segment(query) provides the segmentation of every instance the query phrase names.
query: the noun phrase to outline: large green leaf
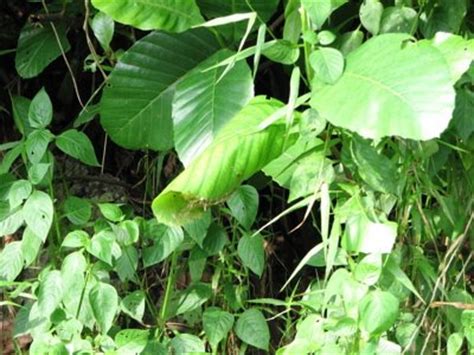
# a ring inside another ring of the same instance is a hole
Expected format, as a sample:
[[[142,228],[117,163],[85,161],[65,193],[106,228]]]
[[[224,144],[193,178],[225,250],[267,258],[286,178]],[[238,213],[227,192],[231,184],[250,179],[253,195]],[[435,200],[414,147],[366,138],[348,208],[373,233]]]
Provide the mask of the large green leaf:
[[[92,0],[92,4],[98,9],[109,15],[116,21],[124,24],[131,25],[142,30],[160,29],[172,32],[181,32],[204,21],[194,0],[116,0],[112,1],[108,0]]]
[[[149,148],[155,150],[166,150],[172,147],[172,123],[171,116],[172,100],[177,82],[186,74],[218,49],[217,43],[213,36],[205,29],[198,29],[179,34],[169,34],[161,32],[153,32],[135,43],[123,56],[111,74],[101,101],[101,123],[112,139],[118,144],[129,149]]]
[[[326,85],[314,93],[311,102],[312,106],[317,109],[322,116],[335,125],[354,131],[365,137],[374,138],[397,135],[405,138],[426,140],[439,136],[448,126],[454,108],[455,96],[450,69],[446,56],[429,42],[409,43],[410,36],[406,34],[385,34],[373,38],[348,55],[345,72],[335,85]]]
[[[252,76],[249,68],[245,61],[239,61],[223,78],[220,78],[226,67],[220,67],[204,72],[202,70],[214,65],[233,54],[226,49],[218,52],[200,65],[176,85],[176,91],[173,102],[173,115],[175,146],[181,161],[187,165],[209,145],[218,132],[250,99],[253,95],[253,89]]]
[[[91,290],[89,294],[89,299],[91,307],[95,318],[100,329],[103,334],[106,334],[111,327],[113,320],[118,309],[118,297],[117,292],[114,287],[108,284],[102,282],[98,282]]]
[[[49,64],[61,55],[61,47],[65,52],[69,50],[70,46],[66,36],[66,31],[64,27],[58,25],[56,28],[61,45],[60,47],[51,26],[48,24],[44,26],[38,26],[28,23],[22,30],[19,37],[15,60],[16,69],[19,75],[23,78],[31,78],[36,76],[42,72]]]
[[[276,100],[267,100],[261,96],[255,98],[245,107],[225,126],[212,144],[198,157],[190,164],[188,168],[169,184],[161,194],[154,200],[152,207],[155,215],[160,222],[171,225],[184,224],[198,217],[208,207],[224,200],[238,187],[240,183],[261,169],[269,162],[281,154],[284,142],[285,122],[279,121],[263,130],[258,130],[258,125],[282,107],[282,103]]]
[[[270,333],[268,325],[264,316],[261,311],[255,308],[251,308],[242,313],[242,315],[238,319],[235,327],[235,331],[237,335],[240,339],[246,343],[251,345],[259,349],[267,351],[270,339]]]

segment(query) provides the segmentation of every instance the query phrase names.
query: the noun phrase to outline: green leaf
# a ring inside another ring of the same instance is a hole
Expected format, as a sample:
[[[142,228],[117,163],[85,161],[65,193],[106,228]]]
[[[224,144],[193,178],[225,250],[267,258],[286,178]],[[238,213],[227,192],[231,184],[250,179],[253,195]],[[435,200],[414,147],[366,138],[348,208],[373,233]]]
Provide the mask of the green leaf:
[[[321,28],[322,26],[333,12],[338,8],[348,2],[348,0],[321,0],[317,1],[311,0],[302,0],[301,3],[313,23],[317,28]]]
[[[143,262],[145,267],[153,265],[163,261],[180,246],[184,239],[184,234],[182,229],[178,227],[170,227],[162,226],[162,233],[161,233],[155,237],[155,243],[153,246],[145,248],[143,251]]]
[[[84,231],[80,230],[74,230],[76,231],[69,232],[65,237],[62,242],[61,247],[74,248],[78,248],[87,247],[90,243],[90,239],[88,233]]]
[[[117,0],[113,1],[105,0],[92,0],[92,5],[112,17],[115,21],[138,28],[138,29],[145,30],[159,29],[171,32],[182,32],[195,25],[202,23],[204,21],[194,0],[149,0],[145,1],[137,0]]]
[[[229,240],[227,236],[226,230],[220,225],[213,222],[208,230],[207,235],[203,242],[202,249],[206,252],[207,256],[217,255],[222,251],[225,245],[229,243]]]
[[[122,253],[120,257],[116,261],[115,266],[115,270],[119,277],[122,282],[131,281],[137,282],[136,272],[138,265],[138,258],[139,260],[138,251],[132,246],[127,246],[122,249]]]
[[[271,45],[263,47],[262,54],[272,61],[283,64],[288,65],[295,64],[299,57],[300,51],[298,45],[289,41],[285,40],[275,40]]]
[[[74,196],[68,196],[64,203],[64,214],[67,219],[72,223],[76,225],[83,225],[87,223],[90,219],[92,214],[92,205],[88,200]]]
[[[81,297],[85,283],[85,278],[84,274],[87,267],[87,263],[82,251],[78,251],[68,254],[63,260],[61,268],[61,274],[64,289],[63,302],[66,311],[71,315],[75,317],[78,311],[78,308],[81,301]],[[86,298],[81,306],[81,311],[90,307]]]
[[[100,166],[97,160],[93,145],[87,136],[83,133],[74,129],[71,129],[64,132],[60,135],[56,137],[56,144],[59,149],[72,157],[77,159],[86,164],[92,166]]]
[[[336,84],[315,91],[310,104],[325,118],[333,124],[356,132],[365,137],[377,139],[386,136],[400,136],[404,138],[427,140],[439,136],[448,126],[454,107],[455,94],[447,61],[438,49],[426,42],[404,43],[411,38],[404,34],[385,34],[372,38],[347,56],[345,72]]]
[[[210,284],[199,282],[190,286],[185,290],[180,293],[178,293],[172,303],[172,308],[174,308],[174,315],[177,315],[192,311],[196,309],[202,305],[210,299],[212,295],[212,289]]]
[[[472,310],[464,310],[461,315],[461,323],[463,327],[463,331],[466,338],[471,348],[474,346],[474,311]]]
[[[45,128],[51,123],[53,115],[53,109],[51,101],[47,93],[43,87],[35,96],[32,100],[29,108],[28,115],[29,123],[32,128]]]
[[[280,0],[235,0],[231,1],[225,0],[197,0],[200,9],[204,15],[208,18],[222,17],[237,14],[256,12],[259,18],[264,22],[268,21],[276,10]],[[239,23],[233,23],[220,28],[220,33],[231,40],[232,42],[240,40],[246,31],[246,24],[241,22]]]
[[[42,240],[29,228],[25,228],[21,242],[21,247],[23,258],[24,258],[25,266],[28,266],[32,264],[38,255],[40,248],[42,244]]]
[[[195,335],[187,334],[179,334],[170,341],[169,346],[174,350],[173,354],[200,354],[205,353],[205,345],[203,341]]]
[[[38,310],[42,316],[49,318],[52,313],[58,308],[63,298],[64,288],[60,271],[54,270],[47,273],[43,280],[40,281],[39,289],[38,294]]]
[[[181,160],[186,167],[212,142],[216,135],[229,120],[235,116],[250,99],[253,95],[253,86],[251,73],[246,61],[239,61],[221,78],[226,67],[217,67],[211,70],[202,71],[206,68],[214,65],[233,54],[230,50],[221,50],[210,57],[188,74],[177,84],[173,102],[173,115],[175,147]]]
[[[172,101],[176,84],[191,70],[204,60],[217,51],[218,45],[212,34],[205,29],[196,29],[180,34],[170,34],[162,32],[154,32],[137,41],[120,59],[110,76],[101,100],[101,123],[114,142],[126,148],[131,149],[149,148],[155,150],[167,150],[173,146],[172,120],[171,115]]]
[[[124,354],[140,354],[144,350],[147,345],[150,331],[149,330],[135,329],[124,329],[115,334],[115,343],[118,348],[117,352]]]
[[[438,32],[458,33],[465,17],[467,13],[467,0],[436,0],[433,4],[434,6],[426,7],[429,11],[422,13],[420,17],[422,26],[421,27],[423,35],[427,38],[431,38]]]
[[[213,349],[217,349],[218,344],[224,339],[225,339],[232,328],[234,321],[234,316],[231,314],[217,307],[208,307],[203,313],[202,317],[203,327],[210,344]]]
[[[343,73],[344,69],[344,58],[341,52],[336,49],[332,48],[320,48],[311,54],[310,59],[310,64],[314,70],[315,76],[323,82],[330,84],[334,84],[340,78]]]
[[[87,246],[87,251],[99,259],[112,266],[112,254],[113,244],[115,240],[115,235],[111,231],[103,230],[93,236],[90,242]]]
[[[340,42],[339,49],[344,56],[346,56],[351,52],[358,48],[362,45],[364,38],[364,34],[363,32],[359,30],[354,30],[356,31],[351,31],[343,34],[340,39]]]
[[[376,191],[394,194],[396,196],[403,186],[400,185],[401,178],[394,163],[384,155],[378,154],[374,147],[371,146],[369,142],[360,138],[361,137],[353,136],[351,151],[352,153],[352,157],[358,168],[358,173],[363,180],[373,189]]]
[[[384,223],[371,221],[364,213],[352,215],[346,222],[346,226],[341,244],[346,251],[350,252],[379,253],[385,254],[391,252],[397,235],[397,224],[393,222],[386,222]]]
[[[97,39],[102,47],[106,51],[110,49],[110,43],[112,40],[114,32],[114,22],[112,18],[103,12],[98,12],[94,17],[90,24],[94,34]]]
[[[24,221],[23,213],[23,209],[18,209],[11,211],[8,208],[8,203],[5,203],[7,209],[7,215],[2,217],[0,221],[0,236],[10,235],[16,232],[22,225]]]
[[[37,164],[32,164],[28,169],[28,178],[30,182],[34,185],[37,185],[41,183],[47,174],[51,166],[51,163],[35,163]]]
[[[89,299],[92,309],[92,311],[102,334],[106,334],[111,327],[116,313],[118,309],[118,297],[117,292],[113,286],[99,281],[91,290],[89,294]]]
[[[66,31],[64,27],[60,26],[56,26],[57,31],[61,46],[60,46],[52,29],[49,23],[42,26],[38,26],[34,24],[27,22],[27,24],[22,28],[18,42],[15,60],[15,66],[18,73],[21,77],[26,79],[35,77],[39,74],[53,61],[61,55],[61,47],[66,53],[70,48],[66,35]]]
[[[41,191],[34,191],[27,200],[23,208],[23,216],[28,227],[44,242],[47,237],[52,224],[54,211],[53,203],[49,195]]]
[[[9,190],[8,196],[10,207],[12,210],[17,207],[23,204],[23,203],[30,195],[32,191],[32,187],[31,183],[27,180],[16,180],[11,186]]]
[[[474,60],[474,39],[467,40],[460,36],[441,32],[436,34],[434,38],[429,42],[437,48],[445,57],[450,68],[452,79],[453,86],[469,68]]]
[[[463,343],[463,334],[461,333],[452,333],[449,337],[447,343],[447,354],[450,355],[458,355]]]
[[[93,120],[100,112],[100,104],[89,104],[84,107],[78,115],[76,119],[74,120],[73,127],[76,128],[80,126]]]
[[[370,292],[360,301],[359,309],[362,328],[372,335],[378,335],[386,331],[393,326],[394,323],[397,318],[399,310],[399,301],[395,296],[388,292],[375,290]]]
[[[14,281],[21,272],[23,268],[24,264],[24,258],[22,252],[22,245],[20,241],[17,241],[6,244],[0,254],[0,280],[9,281]]]
[[[211,211],[208,210],[202,214],[201,218],[195,219],[188,223],[183,226],[184,229],[188,234],[196,243],[198,245],[202,248],[204,240],[207,236],[207,233],[212,221]]]
[[[379,33],[381,21],[384,9],[382,3],[378,0],[364,0],[364,2],[361,6],[359,14],[360,16],[360,20],[362,24],[371,34],[376,35]]]
[[[234,218],[247,230],[251,227],[255,220],[257,213],[259,202],[259,198],[257,190],[253,186],[249,185],[243,185],[238,188],[230,197],[227,201],[227,205],[228,205]]]
[[[50,131],[46,129],[39,129],[33,131],[26,139],[25,147],[28,158],[31,163],[35,164],[40,162],[44,156],[47,150],[49,144],[54,137]]]
[[[238,253],[239,257],[242,261],[244,266],[248,267],[253,272],[260,277],[263,273],[265,262],[265,254],[263,242],[264,242],[263,237],[259,234],[252,236],[250,234],[246,234],[239,240],[238,247]]]
[[[379,280],[382,270],[382,259],[381,254],[369,254],[364,257],[356,266],[354,272],[354,278],[359,281],[369,286],[373,285]]]
[[[265,129],[257,130],[260,124],[282,107],[281,103],[275,100],[267,100],[262,97],[255,98],[234,117],[222,130],[215,140],[188,168],[169,184],[153,202],[152,207],[154,214],[161,223],[173,225],[185,224],[200,216],[208,206],[218,203],[236,189],[242,181],[248,178],[263,167],[270,161],[280,155],[283,149],[285,125],[283,121],[279,121]]]
[[[12,95],[11,97],[13,118],[16,126],[20,132],[23,136],[27,136],[31,133],[32,129],[28,117],[28,113],[31,102],[31,100],[21,96]]]
[[[236,335],[244,342],[257,348],[268,352],[268,348],[270,339],[270,333],[268,325],[262,312],[257,309],[253,308],[247,310],[241,314],[237,321],[235,328]]]
[[[404,6],[400,7],[396,6],[394,7],[388,7],[384,9],[382,16],[380,27],[380,33],[414,33],[417,27],[418,15],[416,11],[412,8]]]
[[[136,291],[129,294],[124,298],[122,300],[120,304],[120,309],[121,307],[122,312],[141,323],[144,315],[145,307],[145,294],[141,291]]]
[[[98,206],[101,213],[105,218],[113,222],[120,222],[125,217],[120,207],[121,206],[117,204],[107,203],[99,203]]]

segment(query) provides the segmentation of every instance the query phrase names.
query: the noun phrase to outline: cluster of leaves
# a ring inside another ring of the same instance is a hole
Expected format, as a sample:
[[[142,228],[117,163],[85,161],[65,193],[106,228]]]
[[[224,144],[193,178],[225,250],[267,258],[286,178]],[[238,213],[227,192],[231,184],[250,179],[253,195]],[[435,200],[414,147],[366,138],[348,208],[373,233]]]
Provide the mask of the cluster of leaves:
[[[472,257],[474,154],[474,40],[469,24],[467,0],[285,0],[149,0],[86,0],[81,4],[66,0],[39,4],[36,24],[29,20],[21,30],[14,56],[16,72],[23,81],[39,77],[54,61],[64,60],[70,74],[67,15],[81,15],[87,52],[82,69],[103,82],[84,104],[74,77],[71,81],[82,108],[76,119],[54,135],[53,104],[44,87],[31,98],[10,94],[9,111],[19,139],[0,144],[0,232],[4,246],[0,254],[1,307],[17,308],[13,337],[32,336],[29,352],[133,354],[234,353],[255,349],[283,354],[367,353],[382,354],[447,352],[452,355],[474,347],[474,310],[468,274]],[[67,183],[58,176],[58,156],[68,156],[93,169],[100,167],[93,144],[84,131],[99,113],[101,127],[115,144],[125,149],[152,151],[156,156],[145,175],[148,185],[160,180],[164,157],[175,153],[185,168],[163,188],[141,215],[129,205],[68,194]],[[283,218],[295,225],[312,224],[313,245],[281,287],[284,300],[253,294],[254,279],[266,273],[266,244],[275,237],[266,230]],[[282,66],[282,85],[288,86],[285,101],[256,94],[254,83],[262,78],[265,64]],[[258,218],[260,203],[267,185],[285,191],[286,209],[268,221]],[[113,48],[120,35],[134,42],[127,50]],[[294,282],[303,269],[317,271],[299,284]],[[289,219],[298,208],[304,212],[303,223]],[[269,320],[276,322],[278,329],[270,333]]]

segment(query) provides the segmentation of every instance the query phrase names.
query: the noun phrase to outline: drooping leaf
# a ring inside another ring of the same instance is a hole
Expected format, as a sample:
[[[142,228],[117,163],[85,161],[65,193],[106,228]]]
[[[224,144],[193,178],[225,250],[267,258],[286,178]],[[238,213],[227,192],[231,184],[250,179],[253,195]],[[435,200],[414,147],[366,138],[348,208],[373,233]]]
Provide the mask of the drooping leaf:
[[[137,41],[121,58],[109,77],[108,84],[104,91],[101,102],[101,123],[112,139],[118,144],[129,149],[149,148],[155,150],[166,150],[172,147],[173,143],[172,122],[171,115],[172,101],[176,84],[186,74],[218,49],[217,43],[213,36],[205,29],[196,29],[180,34],[169,34],[162,32],[154,32]]]
[[[208,307],[203,313],[202,319],[203,327],[210,344],[213,349],[216,349],[220,341],[226,338],[234,323],[234,316],[227,312],[216,307]]]
[[[250,229],[255,220],[257,213],[259,202],[259,196],[257,190],[253,186],[249,185],[243,185],[238,188],[230,197],[227,201],[227,205],[228,205],[234,218],[246,229]]]
[[[203,70],[218,63],[233,53],[227,50],[221,50],[199,65],[182,79],[177,85],[173,101],[173,117],[175,146],[181,161],[186,167],[209,145],[222,128],[250,99],[253,95],[253,88],[251,72],[245,61],[239,61],[221,78],[226,67],[219,67],[207,71]]]
[[[61,45],[59,45],[52,29],[49,23],[44,26],[38,26],[28,22],[21,31],[18,43],[15,60],[15,66],[17,71],[21,77],[26,79],[35,77],[39,74],[53,61],[61,55],[61,47],[66,53],[70,48],[66,35],[66,29],[62,26],[56,26],[56,28]]]
[[[112,1],[106,0],[92,0],[92,5],[112,17],[115,21],[135,27],[142,30],[147,30],[158,29],[173,32],[181,32],[204,21],[194,0],[150,0],[146,1],[134,0],[116,0]]]
[[[311,65],[314,70],[316,77],[325,83],[333,84],[340,78],[343,73],[344,69],[344,58],[341,52],[336,49],[332,48],[320,48],[320,49],[312,53],[310,57],[310,61]]]
[[[53,203],[49,195],[41,191],[34,191],[25,203],[23,210],[23,214],[26,223],[29,228],[44,242],[46,239],[52,224],[54,211]]]
[[[251,308],[242,313],[238,319],[235,328],[236,335],[243,341],[248,344],[260,349],[267,351],[268,349],[270,338],[270,333],[268,325],[262,312],[255,308]]]
[[[52,103],[47,93],[43,87],[35,96],[32,100],[29,106],[28,117],[29,123],[32,128],[46,128],[51,122],[53,115],[53,110]]]
[[[263,273],[265,262],[264,240],[260,234],[253,236],[247,234],[242,237],[239,241],[238,246],[238,253],[239,257],[242,261],[244,266],[248,267],[250,270],[260,277]]]
[[[384,9],[382,3],[378,0],[364,0],[360,8],[360,20],[363,25],[371,34],[376,35],[378,34],[380,29],[380,25]]]
[[[92,166],[97,166],[101,165],[98,163],[94,148],[89,138],[83,133],[74,129],[70,129],[62,133],[56,137],[56,144],[59,149],[72,157],[77,159],[86,164]]]
[[[98,12],[94,17],[91,23],[91,27],[93,31],[95,36],[104,50],[108,50],[110,47],[110,43],[112,39],[114,32],[114,22],[112,18],[103,12]]]
[[[108,284],[102,282],[98,282],[91,290],[89,294],[89,299],[92,309],[95,318],[101,330],[102,334],[106,334],[111,327],[117,311],[118,307],[118,297],[117,292],[114,287]]]
[[[62,300],[64,292],[64,288],[62,279],[60,271],[54,270],[47,273],[43,280],[41,280],[38,293],[38,309],[41,314],[45,317],[49,317],[55,310],[60,304]]]
[[[348,0],[320,0],[316,1],[312,0],[302,0],[301,4],[302,4],[311,20],[316,27],[319,28],[323,25],[332,13],[338,8],[348,2]]]
[[[7,244],[0,253],[0,280],[9,281],[14,281],[21,272],[23,268],[24,264],[24,258],[22,253],[21,242],[16,241]]]
[[[380,334],[390,328],[394,323],[398,315],[399,309],[399,301],[395,296],[388,292],[375,290],[369,292],[362,300],[359,307],[362,327],[368,332],[373,335]]]
[[[262,97],[255,98],[245,107],[225,126],[212,144],[182,173],[166,187],[163,191],[153,202],[152,206],[154,214],[161,223],[173,225],[185,224],[200,216],[207,207],[223,200],[239,186],[240,182],[248,178],[281,153],[283,148],[285,127],[284,122],[279,121],[263,130],[258,130],[258,125],[282,107],[281,103],[275,100],[267,100]]]
[[[349,129],[369,138],[378,138],[397,135],[405,138],[426,140],[439,136],[448,126],[454,107],[455,92],[452,85],[449,67],[445,58],[438,49],[426,42],[406,43],[411,37],[404,34],[385,34],[372,38],[347,56],[345,72],[336,84],[317,90],[312,97],[311,105],[319,111],[322,116],[335,125]]]
[[[24,97],[12,95],[11,97],[12,107],[12,112],[14,121],[17,128],[23,136],[27,136],[32,130],[28,117],[29,107],[32,101]]]

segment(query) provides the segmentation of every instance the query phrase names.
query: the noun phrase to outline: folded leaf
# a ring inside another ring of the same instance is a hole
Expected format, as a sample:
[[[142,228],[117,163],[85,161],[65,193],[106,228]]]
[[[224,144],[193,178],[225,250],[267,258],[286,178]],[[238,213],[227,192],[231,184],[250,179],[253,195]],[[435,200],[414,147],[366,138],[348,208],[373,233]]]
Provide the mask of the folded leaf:
[[[281,120],[263,130],[258,130],[258,125],[282,107],[282,103],[274,99],[268,100],[261,96],[255,98],[245,107],[227,124],[209,147],[189,165],[187,169],[168,185],[162,193],[153,201],[152,209],[159,222],[171,225],[182,225],[200,216],[205,209],[226,199],[241,183],[282,153],[285,136],[285,122]]]

